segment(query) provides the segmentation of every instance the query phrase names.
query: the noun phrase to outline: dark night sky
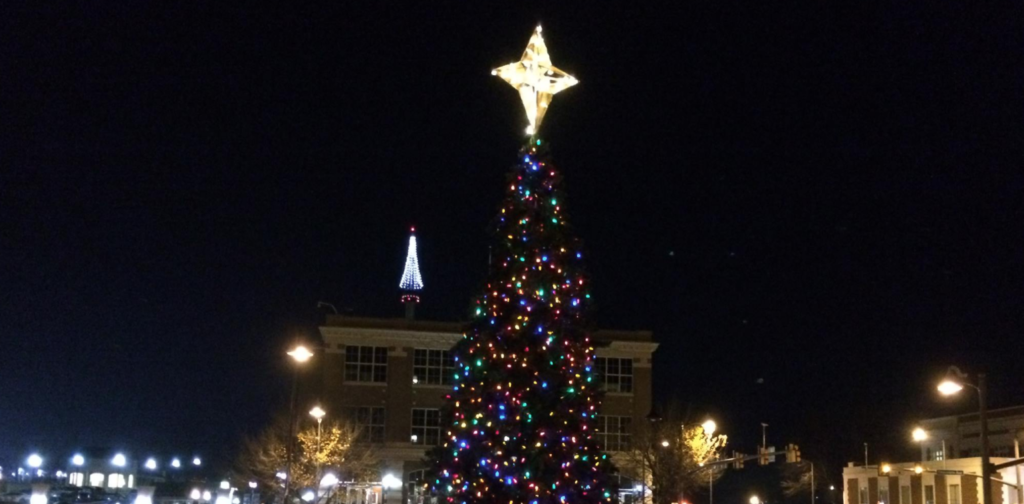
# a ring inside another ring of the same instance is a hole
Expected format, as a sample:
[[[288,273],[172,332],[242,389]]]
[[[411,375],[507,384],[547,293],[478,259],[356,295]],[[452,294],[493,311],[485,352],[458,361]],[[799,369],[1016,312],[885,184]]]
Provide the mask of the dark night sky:
[[[355,8],[342,1],[292,8],[230,7],[215,1],[157,7],[142,2],[4,3],[0,19],[0,462],[39,449],[103,445],[213,454],[259,426],[286,394],[288,374],[281,352],[293,336],[315,334],[320,299],[365,315],[398,316],[397,287],[409,224],[417,225],[426,290],[422,314],[435,319],[459,319],[482,280],[487,256],[486,224],[496,211],[504,173],[513,161],[525,122],[517,94],[488,70],[518,59],[536,22],[542,20],[554,63],[582,82],[557,97],[542,130],[566,179],[572,221],[588,247],[601,327],[653,330],[659,342],[656,394],[716,415],[737,449],[751,451],[767,421],[771,445],[799,441],[805,455],[837,465],[860,457],[864,440],[893,456],[908,450],[907,429],[918,416],[971,411],[974,400],[939,401],[931,385],[947,364],[990,371],[994,406],[1024,403],[1020,358],[1024,345],[1024,117],[1024,36],[1020,9],[983,11],[955,2],[748,2],[699,0],[665,4],[430,8],[435,2]]]

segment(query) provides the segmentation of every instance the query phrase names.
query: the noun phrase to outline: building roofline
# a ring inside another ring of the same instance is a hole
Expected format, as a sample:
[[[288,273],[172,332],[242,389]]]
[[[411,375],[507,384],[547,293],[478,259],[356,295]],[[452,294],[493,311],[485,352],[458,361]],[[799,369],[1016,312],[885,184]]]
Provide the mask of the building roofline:
[[[921,423],[936,423],[953,420],[959,423],[972,422],[979,422],[979,413],[976,412],[928,418],[920,420]],[[989,421],[995,418],[1011,417],[1019,415],[1024,417],[1024,405],[1013,406],[995,409],[989,409],[987,413]]]
[[[417,332],[448,333],[461,334],[469,322],[458,322],[411,320],[404,318],[381,318],[357,317],[327,313],[324,328],[390,329]],[[593,331],[592,336],[595,340],[649,342],[653,342],[653,332],[648,330],[619,330],[604,329]]]

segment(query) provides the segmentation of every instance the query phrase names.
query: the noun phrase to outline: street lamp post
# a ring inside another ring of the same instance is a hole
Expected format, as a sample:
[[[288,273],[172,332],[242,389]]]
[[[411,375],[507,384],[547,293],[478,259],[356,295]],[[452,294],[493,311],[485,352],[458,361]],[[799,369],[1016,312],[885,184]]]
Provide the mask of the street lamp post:
[[[326,413],[318,404],[308,413],[317,420],[317,442],[315,458],[316,464],[316,481],[320,483],[320,477],[321,463],[320,459],[321,443],[321,428],[322,420]],[[319,484],[316,492],[319,494]]]
[[[702,425],[708,443],[710,443],[710,439],[717,427],[716,423],[710,419],[705,421]],[[713,479],[714,467],[710,466],[708,469],[709,479],[709,504],[713,504]]]
[[[292,465],[294,440],[295,414],[295,405],[299,366],[309,360],[314,354],[304,346],[300,345],[286,353],[296,362],[293,374],[293,379],[290,400],[290,411],[288,437],[287,452],[287,464],[284,491],[284,499],[287,504],[292,478]]]
[[[651,441],[653,441],[653,425],[662,420],[662,418],[653,407],[647,416],[647,419],[652,427],[648,429],[648,442],[645,443],[645,450],[649,452],[642,458],[641,491],[641,504],[646,502],[646,495],[647,487],[646,476],[647,456],[650,456],[653,460],[653,453],[651,453]]]
[[[937,387],[938,391],[944,395],[951,395],[959,392],[966,386],[974,388],[978,393],[981,451],[982,477],[983,491],[983,504],[992,504],[991,473],[989,450],[987,415],[987,382],[985,373],[978,373],[976,385],[967,381],[967,375],[962,372],[955,366],[950,366],[943,381]]]

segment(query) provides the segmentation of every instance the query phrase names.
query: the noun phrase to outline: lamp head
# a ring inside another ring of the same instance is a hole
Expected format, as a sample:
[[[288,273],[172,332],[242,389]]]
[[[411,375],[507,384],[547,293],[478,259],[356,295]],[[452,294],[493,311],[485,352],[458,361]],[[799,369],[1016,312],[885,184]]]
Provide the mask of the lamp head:
[[[918,442],[926,440],[928,437],[927,433],[923,428],[918,427],[913,430],[912,435],[913,440]]]
[[[309,413],[311,416],[318,420],[322,419],[327,413],[318,405],[313,407]]]
[[[706,434],[710,436],[716,431],[717,425],[714,420],[709,419],[705,421],[702,425],[702,427]]]
[[[304,345],[300,345],[286,353],[290,356],[298,363],[303,363],[309,360],[314,354],[308,349]]]
[[[964,380],[967,376],[955,366],[949,366],[945,376],[936,388],[941,394],[946,396],[958,393],[964,388]]]
[[[884,474],[888,474],[890,473],[892,469],[890,465],[888,464],[883,464],[881,468],[882,473]]]

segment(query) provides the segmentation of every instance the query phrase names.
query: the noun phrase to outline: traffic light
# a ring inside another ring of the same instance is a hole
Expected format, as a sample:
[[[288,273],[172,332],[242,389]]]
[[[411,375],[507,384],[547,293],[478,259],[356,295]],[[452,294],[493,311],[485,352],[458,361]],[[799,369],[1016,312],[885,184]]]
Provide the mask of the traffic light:
[[[768,464],[769,462],[768,457],[768,453],[767,449],[763,448],[759,448],[759,465],[763,466]]]
[[[800,451],[798,445],[791,443],[786,446],[786,461],[790,463],[795,463],[801,461]]]
[[[737,451],[733,451],[732,457],[734,461],[732,465],[734,469],[742,469],[744,466],[744,459],[745,455],[738,452]]]
[[[798,445],[794,444],[793,445],[794,456],[795,458],[794,462],[800,462],[801,460],[801,455],[800,450]]]

